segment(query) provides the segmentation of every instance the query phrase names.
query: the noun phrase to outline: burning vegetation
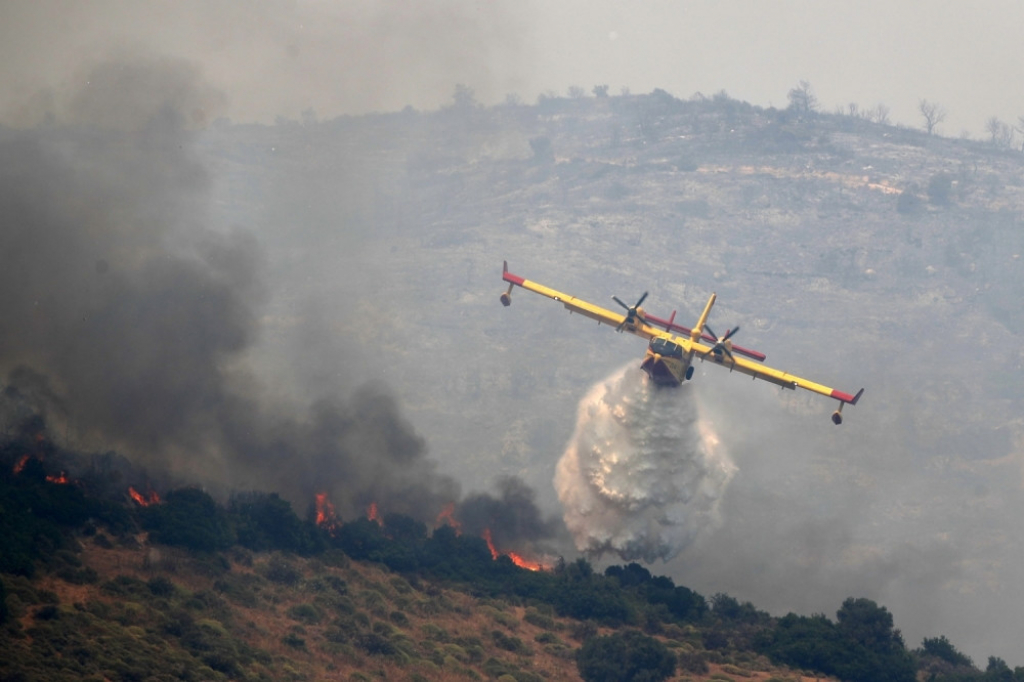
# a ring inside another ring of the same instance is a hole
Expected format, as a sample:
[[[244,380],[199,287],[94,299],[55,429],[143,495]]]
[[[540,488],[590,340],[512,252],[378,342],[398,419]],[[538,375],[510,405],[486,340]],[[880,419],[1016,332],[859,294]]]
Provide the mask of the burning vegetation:
[[[160,503],[160,497],[155,491],[149,490],[146,494],[142,494],[133,487],[129,485],[128,492],[129,496],[140,506],[147,507],[151,505]]]
[[[382,515],[377,502],[372,502],[366,508],[365,521],[373,526],[362,529],[368,533],[374,525],[386,540],[395,540],[397,536],[409,536],[410,519],[401,515]],[[340,538],[347,532],[350,538],[353,530],[345,531],[344,527],[326,493],[317,493],[315,497],[315,525],[333,538]],[[527,559],[522,552],[499,550],[496,546],[492,531],[484,526],[477,536],[484,541],[493,560],[506,556],[517,566],[532,571],[552,570],[554,562]],[[439,512],[434,523],[435,532],[439,529],[450,529],[456,538],[462,537],[464,524],[456,518],[456,504],[450,501]],[[425,528],[412,534],[425,532]],[[354,524],[356,528],[362,524]]]

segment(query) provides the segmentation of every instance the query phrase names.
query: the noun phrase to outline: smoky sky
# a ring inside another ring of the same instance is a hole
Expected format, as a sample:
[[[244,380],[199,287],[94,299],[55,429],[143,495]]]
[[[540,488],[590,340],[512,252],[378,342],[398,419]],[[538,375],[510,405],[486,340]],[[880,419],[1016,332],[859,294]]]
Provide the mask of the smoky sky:
[[[496,103],[512,92],[531,103],[542,93],[563,93],[574,84],[587,92],[598,83],[645,93],[659,87],[678,97],[727,91],[731,96],[762,106],[785,107],[788,90],[804,79],[812,84],[824,111],[857,103],[863,110],[885,104],[895,123],[919,127],[922,121],[917,108],[922,98],[941,104],[949,114],[939,129],[944,135],[985,137],[985,121],[994,116],[1012,125],[1024,112],[1024,101],[1015,85],[1023,76],[1017,31],[1024,9],[1014,0],[997,0],[985,4],[870,1],[840,5],[801,0],[766,3],[713,2],[706,0],[636,5],[576,0],[554,3],[525,1],[404,3],[367,0],[340,3],[327,0],[261,0],[242,4],[228,1],[104,0],[85,4],[66,0],[5,3],[0,24],[0,78],[8,85],[0,95],[2,121],[30,122],[64,107],[62,91],[88,80],[88,65],[114,47],[145,45],[196,63],[230,101],[224,113],[237,121],[272,122],[277,115],[297,119],[302,111],[313,110],[323,118],[370,111],[396,111],[407,105],[429,110],[450,102],[455,84],[468,84],[485,103]]]
[[[0,130],[0,364],[6,382],[44,414],[51,426],[76,448],[116,449],[151,469],[222,490],[271,489],[302,506],[315,492],[328,491],[340,512],[352,514],[374,500],[384,509],[432,519],[443,504],[459,498],[458,484],[436,472],[424,441],[401,415],[396,400],[383,385],[366,385],[345,393],[325,394],[301,408],[278,397],[246,368],[245,354],[259,336],[258,315],[268,296],[262,276],[267,260],[258,242],[243,230],[214,232],[205,225],[210,179],[193,152],[195,113],[220,101],[189,64],[140,54],[129,61],[104,63],[90,76],[88,88],[70,97],[76,113],[72,123],[23,131]],[[326,366],[346,363],[343,353],[322,359]]]

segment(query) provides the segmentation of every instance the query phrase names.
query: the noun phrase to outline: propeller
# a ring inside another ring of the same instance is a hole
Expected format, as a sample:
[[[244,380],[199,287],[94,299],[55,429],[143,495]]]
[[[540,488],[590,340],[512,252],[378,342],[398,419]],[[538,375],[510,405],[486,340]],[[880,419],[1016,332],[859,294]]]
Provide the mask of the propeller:
[[[712,348],[712,352],[718,354],[723,353],[731,359],[735,364],[735,358],[732,353],[731,348],[731,344],[727,343],[731,337],[739,331],[739,326],[729,330],[723,337],[719,338],[710,327],[705,323],[704,328],[714,340],[715,344]]]
[[[621,332],[626,325],[634,323],[638,313],[638,309],[648,295],[646,290],[638,300],[635,305],[631,307],[626,305],[623,301],[616,296],[612,296],[613,300],[626,310],[627,314],[624,320],[615,330]]]

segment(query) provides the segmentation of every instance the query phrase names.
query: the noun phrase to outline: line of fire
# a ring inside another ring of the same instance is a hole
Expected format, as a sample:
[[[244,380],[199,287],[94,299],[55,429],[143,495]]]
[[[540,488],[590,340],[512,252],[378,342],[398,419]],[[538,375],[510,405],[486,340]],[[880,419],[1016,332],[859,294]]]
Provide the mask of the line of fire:
[[[486,543],[493,560],[505,555],[518,567],[533,571],[552,570],[553,564],[545,561],[529,559],[517,552],[499,550],[496,546],[490,528],[485,528],[480,536]],[[332,536],[336,535],[342,525],[334,506],[324,491],[314,496],[314,523]],[[128,486],[126,493],[128,498],[141,507],[148,507],[162,502],[160,495],[151,488],[138,489],[134,486]],[[455,502],[449,502],[438,514],[434,525],[435,529],[444,526],[452,527],[458,536],[462,534],[462,525],[455,517]],[[36,454],[23,454],[12,467],[14,475],[20,475],[33,458],[42,464],[43,456]],[[383,528],[385,523],[376,502],[371,502],[366,509],[366,518]],[[45,474],[45,481],[59,485],[73,484],[78,482],[68,477],[64,470],[57,474]]]
[[[161,499],[158,493],[148,487],[145,492],[141,492],[133,486],[128,486],[126,493],[128,497],[140,506],[145,507],[160,503]],[[43,464],[44,456],[40,454],[23,454],[15,463],[12,468],[12,474],[21,475],[33,459]],[[44,480],[50,483],[61,485],[77,484],[79,482],[69,477],[66,471],[61,470],[59,474],[44,474]]]
[[[485,528],[480,536],[485,541],[493,559],[497,560],[500,556],[507,556],[516,566],[532,571],[552,570],[553,564],[548,562],[529,559],[514,551],[502,551],[496,548],[490,528]],[[334,507],[325,492],[315,494],[315,524],[326,531],[334,537],[340,528],[341,524]],[[452,527],[457,535],[462,535],[462,525],[455,517],[455,503],[450,501],[439,513],[434,524],[435,529],[444,526]],[[383,528],[385,523],[376,503],[371,501],[366,510],[366,518]]]

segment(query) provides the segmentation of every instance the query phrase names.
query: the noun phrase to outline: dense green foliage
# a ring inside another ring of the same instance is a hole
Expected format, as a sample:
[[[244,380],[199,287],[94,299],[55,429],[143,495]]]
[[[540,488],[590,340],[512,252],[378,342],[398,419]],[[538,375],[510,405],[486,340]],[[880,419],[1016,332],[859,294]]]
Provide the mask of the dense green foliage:
[[[636,631],[628,631],[607,636],[590,638],[579,650],[576,657],[578,671],[585,682],[658,682],[673,676],[676,666],[676,658],[660,641]]]
[[[122,505],[103,501],[88,495],[80,486],[56,484],[47,480],[48,473],[38,456],[49,449],[27,439],[22,439],[9,443],[0,450],[0,461],[7,462],[7,466],[0,467],[0,573],[30,576],[34,573],[37,561],[52,558],[56,552],[66,546],[66,531],[75,528],[93,528],[89,524],[97,521],[121,533],[132,525],[129,511]],[[15,474],[12,462],[17,464],[19,472]]]
[[[289,551],[304,555],[310,555],[323,550],[325,546],[322,536],[311,524],[302,522],[292,509],[291,504],[274,493],[251,492],[233,496],[228,506],[228,512],[234,525],[238,544],[254,551],[279,550]]]
[[[149,530],[154,540],[161,543],[202,551],[211,551],[227,549],[235,542],[236,536],[225,511],[205,492],[196,488],[185,488],[167,493],[164,503],[148,506],[142,512],[143,527]]]
[[[246,606],[257,603],[258,581],[292,587],[302,580],[287,554],[328,557],[343,556],[379,563],[412,579],[425,578],[469,590],[478,595],[543,606],[551,613],[582,622],[573,637],[584,644],[576,656],[581,676],[588,680],[618,679],[655,680],[671,675],[678,659],[689,670],[706,670],[708,657],[753,648],[779,663],[833,675],[844,681],[911,682],[919,669],[936,681],[987,680],[1024,680],[1024,669],[1011,670],[1001,659],[992,658],[983,673],[944,637],[925,639],[920,650],[908,652],[889,612],[868,599],[846,599],[833,622],[821,614],[808,617],[791,614],[778,620],[724,593],[707,598],[635,563],[609,567],[602,576],[584,558],[539,572],[520,569],[506,556],[494,558],[486,542],[444,525],[430,533],[424,524],[406,516],[389,514],[381,522],[360,518],[325,529],[297,516],[288,502],[272,492],[236,494],[225,508],[199,488],[171,490],[161,503],[140,507],[121,499],[103,500],[92,494],[88,483],[59,484],[40,458],[23,454],[39,446],[26,441],[6,445],[5,459],[20,465],[0,467],[0,572],[24,581],[40,568],[70,583],[96,582],[96,574],[76,557],[74,538],[83,539],[102,529],[117,539],[143,528],[154,541],[195,551],[197,569],[218,578],[215,588],[221,595]],[[259,657],[212,625],[209,611],[219,599],[214,593],[184,602],[172,582],[158,575],[146,583],[127,578],[102,584],[103,590],[123,598],[128,612],[111,615],[95,604],[67,607],[22,585],[12,594],[9,582],[0,582],[0,626],[16,628],[24,603],[40,603],[31,633],[81,654],[75,663],[65,662],[67,679],[92,671],[111,678],[134,679],[169,671],[179,680],[226,676],[244,679]],[[654,639],[635,631],[596,638],[596,624],[612,627],[631,626],[655,634],[665,627],[696,626],[695,650],[673,655]],[[235,576],[219,551],[238,545],[252,551],[279,551],[261,566],[260,576]],[[356,635],[346,635],[357,649],[390,657],[400,650],[385,633],[371,631],[369,620]],[[146,622],[188,652],[187,656],[159,641],[132,651],[129,639],[139,633],[123,629]],[[523,655],[532,645],[497,629],[490,636],[497,648]],[[297,623],[321,624],[325,612],[311,605],[301,605],[288,612]],[[90,638],[106,638],[111,653],[99,660],[87,644]],[[300,633],[290,633],[283,644],[300,652],[308,646]],[[500,675],[510,672],[495,660],[484,668]],[[528,621],[551,624],[550,618],[531,610]],[[565,647],[554,635],[540,643],[556,649]],[[401,610],[388,617],[395,624],[408,622]],[[108,616],[123,623],[122,630],[110,630]],[[201,626],[195,608],[206,614]],[[95,541],[110,543],[102,532]],[[53,670],[43,676],[61,679]]]
[[[779,620],[776,627],[763,633],[759,648],[773,659],[793,666],[816,670],[853,682],[914,682],[916,675],[916,665],[904,645],[899,631],[893,628],[893,620],[890,613],[870,600],[849,598],[845,601],[837,614],[838,623],[834,623],[822,615],[807,617],[790,614]]]
[[[973,666],[972,660],[967,656],[958,651],[948,639],[944,635],[936,638],[925,638],[922,643],[921,653],[925,655],[933,656],[953,665],[969,666]]]

